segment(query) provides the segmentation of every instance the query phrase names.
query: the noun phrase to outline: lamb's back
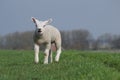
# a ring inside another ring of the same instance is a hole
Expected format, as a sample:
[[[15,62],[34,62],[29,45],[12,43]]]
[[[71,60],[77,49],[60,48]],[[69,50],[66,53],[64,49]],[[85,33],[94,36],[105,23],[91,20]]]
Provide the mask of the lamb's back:
[[[50,25],[48,25],[45,27],[45,31],[46,37],[52,38],[50,39],[53,41],[57,39],[57,38],[61,38],[61,37],[60,33],[58,29]]]

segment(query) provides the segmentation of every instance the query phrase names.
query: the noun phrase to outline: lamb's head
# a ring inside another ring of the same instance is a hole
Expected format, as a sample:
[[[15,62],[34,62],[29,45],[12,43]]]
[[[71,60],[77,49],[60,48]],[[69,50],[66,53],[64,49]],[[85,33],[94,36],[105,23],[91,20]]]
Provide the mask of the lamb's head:
[[[44,21],[40,21],[37,19],[33,17],[32,16],[32,20],[35,24],[36,28],[35,32],[39,35],[42,35],[44,33],[46,25],[47,25],[52,22],[52,19],[51,19]]]

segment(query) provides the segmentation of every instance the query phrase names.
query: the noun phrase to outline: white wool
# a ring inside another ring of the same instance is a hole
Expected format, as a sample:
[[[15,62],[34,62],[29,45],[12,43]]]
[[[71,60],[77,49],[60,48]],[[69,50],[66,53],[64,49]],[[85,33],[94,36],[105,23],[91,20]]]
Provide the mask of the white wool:
[[[45,53],[44,64],[48,64],[49,61],[48,61],[50,57],[50,62],[52,62],[52,57],[51,44],[54,42],[56,46],[57,50],[57,55],[56,53],[55,61],[57,61],[58,63],[61,52],[61,35],[58,29],[50,25],[47,25],[53,20],[51,19],[50,19],[46,21],[40,21],[34,18],[32,18],[32,19],[36,26],[36,30],[35,31],[33,39],[34,37],[34,43],[35,57],[35,63],[38,63],[39,61],[39,47],[42,43],[43,44],[46,46]],[[40,29],[40,32],[37,31]]]

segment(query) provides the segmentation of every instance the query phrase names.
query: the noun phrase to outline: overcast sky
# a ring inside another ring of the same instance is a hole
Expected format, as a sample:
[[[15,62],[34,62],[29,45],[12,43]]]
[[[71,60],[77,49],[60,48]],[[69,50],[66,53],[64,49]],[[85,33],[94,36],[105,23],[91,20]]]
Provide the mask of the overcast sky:
[[[0,0],[0,35],[3,35],[17,31],[22,31],[35,30],[34,25],[31,20],[31,17],[35,17],[39,19],[40,20],[46,20],[50,18],[54,19],[53,20],[52,25],[56,26],[58,29],[63,30],[81,29],[85,29],[89,30],[94,37],[96,37],[104,33],[120,34],[120,0]]]

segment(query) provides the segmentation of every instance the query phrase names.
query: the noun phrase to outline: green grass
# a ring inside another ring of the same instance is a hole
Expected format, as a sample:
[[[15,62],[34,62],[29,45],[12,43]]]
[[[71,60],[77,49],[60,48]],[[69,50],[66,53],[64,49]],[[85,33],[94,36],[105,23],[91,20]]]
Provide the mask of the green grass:
[[[102,52],[84,51],[71,50],[65,51],[61,54],[60,62],[58,63],[53,62],[53,63],[46,65],[43,64],[43,54],[40,54],[40,60],[39,64],[34,64],[34,55],[33,51],[14,50],[0,50],[0,80],[120,80],[120,54],[116,53]]]

